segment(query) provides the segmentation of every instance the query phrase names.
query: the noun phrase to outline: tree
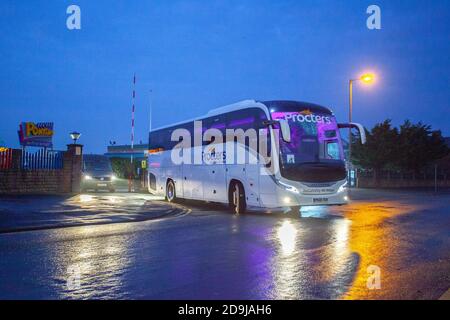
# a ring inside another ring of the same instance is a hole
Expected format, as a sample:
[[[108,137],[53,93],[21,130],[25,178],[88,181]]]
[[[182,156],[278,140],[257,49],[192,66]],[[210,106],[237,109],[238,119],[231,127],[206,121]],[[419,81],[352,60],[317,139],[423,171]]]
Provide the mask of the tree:
[[[139,161],[134,160],[133,164],[133,168],[131,168],[130,158],[111,158],[111,163],[113,171],[117,177],[124,179],[128,179],[131,173],[132,177],[135,178],[135,174],[140,164]]]
[[[440,131],[432,131],[430,126],[421,123],[413,124],[408,119],[400,127],[397,154],[398,152],[398,157],[397,164],[403,172],[411,172],[414,176],[420,172],[425,167],[447,155],[449,151],[444,139]]]
[[[397,147],[398,135],[398,129],[391,127],[391,120],[386,120],[383,122],[375,125],[369,133],[366,129],[367,142],[364,145],[354,139],[352,145],[352,163],[363,168],[372,169],[374,173],[374,179],[376,180],[381,170],[394,168],[397,160],[395,151]]]
[[[353,142],[352,147],[352,162],[360,167],[374,171],[374,179],[377,179],[381,170],[386,169],[390,170],[395,169],[405,172],[416,174],[429,165],[449,155],[450,151],[440,131],[432,131],[430,126],[420,123],[414,124],[407,120],[400,126],[400,130],[391,126],[391,120],[386,120],[383,122],[375,125],[370,132],[366,131],[367,139],[367,143],[363,145],[359,142]]]

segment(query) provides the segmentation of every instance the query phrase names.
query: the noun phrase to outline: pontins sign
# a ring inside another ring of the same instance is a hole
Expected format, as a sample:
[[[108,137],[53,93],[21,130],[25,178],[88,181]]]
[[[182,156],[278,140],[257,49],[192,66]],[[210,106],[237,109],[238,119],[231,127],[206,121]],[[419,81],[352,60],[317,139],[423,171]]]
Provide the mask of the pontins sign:
[[[26,146],[45,147],[49,148],[53,147],[52,138],[54,134],[53,123],[51,122],[38,123],[28,122],[22,122],[19,127],[19,138],[21,146]]]

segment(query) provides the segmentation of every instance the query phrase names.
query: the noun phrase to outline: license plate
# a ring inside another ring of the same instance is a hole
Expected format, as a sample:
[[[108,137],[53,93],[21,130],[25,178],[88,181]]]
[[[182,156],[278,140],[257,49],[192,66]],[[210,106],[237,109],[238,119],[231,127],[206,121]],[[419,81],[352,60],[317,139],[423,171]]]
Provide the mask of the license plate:
[[[313,203],[324,203],[328,202],[328,198],[313,198]]]
[[[98,187],[105,187],[108,185],[106,184],[97,184]]]

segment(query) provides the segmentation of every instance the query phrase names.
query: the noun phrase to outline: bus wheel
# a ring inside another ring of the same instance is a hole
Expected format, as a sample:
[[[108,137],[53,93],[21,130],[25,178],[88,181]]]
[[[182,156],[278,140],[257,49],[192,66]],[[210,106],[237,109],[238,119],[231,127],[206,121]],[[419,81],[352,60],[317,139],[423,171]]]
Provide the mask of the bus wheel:
[[[175,183],[171,180],[169,180],[167,184],[166,191],[166,198],[168,202],[175,202],[176,198],[176,194]]]
[[[241,183],[237,182],[234,182],[231,189],[230,202],[230,206],[236,215],[237,214],[241,214],[245,213],[246,209],[245,191]]]

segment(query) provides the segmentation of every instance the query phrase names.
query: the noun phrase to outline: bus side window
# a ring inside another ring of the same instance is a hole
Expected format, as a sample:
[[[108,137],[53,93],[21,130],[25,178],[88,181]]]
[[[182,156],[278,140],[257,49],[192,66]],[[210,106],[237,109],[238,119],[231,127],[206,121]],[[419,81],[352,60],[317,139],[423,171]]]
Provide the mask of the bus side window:
[[[260,156],[267,157],[266,162],[270,160],[271,154],[271,139],[270,132],[267,126],[262,123],[267,120],[268,120],[267,116],[263,110],[259,109],[258,110],[258,115],[257,119],[258,119],[255,124],[255,127],[261,135],[258,137],[259,141],[258,148],[258,153],[262,155]],[[263,142],[266,146],[265,145],[266,152],[263,151],[265,150],[261,150],[261,145]],[[262,142],[261,140],[262,138],[266,139]]]
[[[159,144],[159,138],[161,134],[160,131],[161,133],[160,129],[159,131],[151,132],[149,138],[149,148],[150,150],[155,149],[160,147]]]
[[[204,135],[207,129],[215,129],[220,131],[222,135],[222,144],[225,140],[225,133],[226,127],[225,116],[223,115],[218,115],[220,116],[216,116],[204,119],[202,122],[202,133]],[[213,135],[211,141],[203,141],[203,146],[209,145],[215,143],[220,143],[220,141],[216,141],[216,139]]]
[[[264,130],[266,127],[262,125],[263,121],[267,120],[267,116],[263,110],[258,108],[250,108],[246,109],[234,111],[227,114],[227,129],[235,129],[233,130],[241,129],[245,132],[250,129],[254,130],[257,140],[257,153],[259,150],[259,130],[262,129]],[[245,144],[249,148],[249,138],[246,138]],[[268,153],[270,155],[270,144],[269,142]],[[270,142],[270,135],[268,140]],[[235,137],[235,141],[237,140]]]
[[[268,128],[262,128],[260,129],[259,130],[259,139],[260,139],[258,147],[258,151],[262,156],[266,156],[270,158],[271,154],[271,139],[270,132]],[[265,153],[263,149],[262,151],[261,148],[263,144],[266,151]]]
[[[245,131],[251,128],[254,128],[255,124],[255,118],[254,109],[243,109],[245,110],[240,110],[228,113],[227,116],[227,129],[242,129]]]

